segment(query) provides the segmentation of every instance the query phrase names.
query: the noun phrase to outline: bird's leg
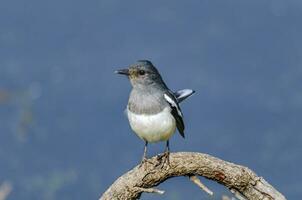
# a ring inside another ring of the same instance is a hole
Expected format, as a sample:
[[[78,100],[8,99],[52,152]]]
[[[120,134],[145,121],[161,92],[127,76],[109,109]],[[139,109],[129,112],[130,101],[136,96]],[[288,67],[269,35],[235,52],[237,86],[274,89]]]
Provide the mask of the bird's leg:
[[[140,168],[144,163],[148,162],[152,164],[154,164],[150,161],[148,161],[146,154],[147,156],[147,147],[148,143],[149,142],[145,141],[144,152],[141,162],[139,166]]]
[[[168,165],[170,165],[169,154],[170,154],[169,141],[170,140],[167,140],[166,145],[165,152],[157,157],[157,159],[159,162],[160,163],[156,166],[161,165],[163,167],[166,162],[167,162]]]
[[[147,147],[148,143],[149,142],[145,141],[144,151],[142,159],[142,163],[143,162],[147,159],[146,157],[147,151]]]
[[[165,163],[166,161],[169,166],[170,164],[169,155],[170,153],[169,140],[167,140],[166,144],[166,148],[164,153],[165,161]]]

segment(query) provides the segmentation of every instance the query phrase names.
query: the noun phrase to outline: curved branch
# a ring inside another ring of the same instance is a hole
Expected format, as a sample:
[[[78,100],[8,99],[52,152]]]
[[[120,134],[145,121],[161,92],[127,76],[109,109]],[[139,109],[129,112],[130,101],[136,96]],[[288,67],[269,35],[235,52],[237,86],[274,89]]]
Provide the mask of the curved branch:
[[[165,164],[162,167],[158,166],[159,161],[157,156],[151,158],[141,167],[137,166],[116,180],[107,190],[99,200],[126,199],[138,199],[141,195],[142,192],[149,192],[162,193],[164,192],[153,188],[171,177],[180,176],[186,176],[191,177],[197,175],[202,176],[222,184],[231,190],[234,194],[250,200],[268,199],[279,200],[285,200],[285,197],[275,189],[261,177],[257,176],[254,172],[246,167],[234,164],[211,156],[206,154],[189,152],[170,153],[170,164]]]

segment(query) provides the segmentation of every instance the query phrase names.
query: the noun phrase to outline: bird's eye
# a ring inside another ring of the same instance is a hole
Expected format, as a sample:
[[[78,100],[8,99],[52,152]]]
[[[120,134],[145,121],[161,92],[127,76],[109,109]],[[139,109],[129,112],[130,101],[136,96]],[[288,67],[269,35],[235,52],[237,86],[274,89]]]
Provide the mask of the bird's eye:
[[[139,70],[139,74],[141,75],[145,75],[145,71],[143,70]]]

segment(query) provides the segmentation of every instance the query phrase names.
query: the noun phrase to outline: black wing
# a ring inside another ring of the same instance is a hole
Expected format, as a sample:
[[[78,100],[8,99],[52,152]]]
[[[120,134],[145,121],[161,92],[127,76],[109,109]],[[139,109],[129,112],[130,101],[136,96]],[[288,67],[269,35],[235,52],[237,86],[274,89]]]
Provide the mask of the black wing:
[[[185,137],[184,133],[185,125],[184,127],[183,116],[181,110],[178,104],[178,102],[176,98],[173,94],[173,93],[169,91],[164,94],[164,97],[166,101],[167,101],[171,108],[171,113],[175,119],[176,121],[177,128],[179,132],[182,137]]]

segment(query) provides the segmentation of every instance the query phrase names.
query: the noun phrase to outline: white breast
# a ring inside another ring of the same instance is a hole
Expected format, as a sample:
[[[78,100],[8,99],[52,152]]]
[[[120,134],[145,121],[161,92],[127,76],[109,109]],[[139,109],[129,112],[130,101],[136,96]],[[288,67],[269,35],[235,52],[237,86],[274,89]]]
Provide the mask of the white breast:
[[[127,113],[130,125],[133,131],[142,139],[146,141],[151,142],[165,141],[169,139],[174,133],[176,128],[176,123],[174,118],[171,114],[170,112],[170,108],[165,108],[163,111],[157,114],[150,115],[138,114],[133,113],[127,109]]]

